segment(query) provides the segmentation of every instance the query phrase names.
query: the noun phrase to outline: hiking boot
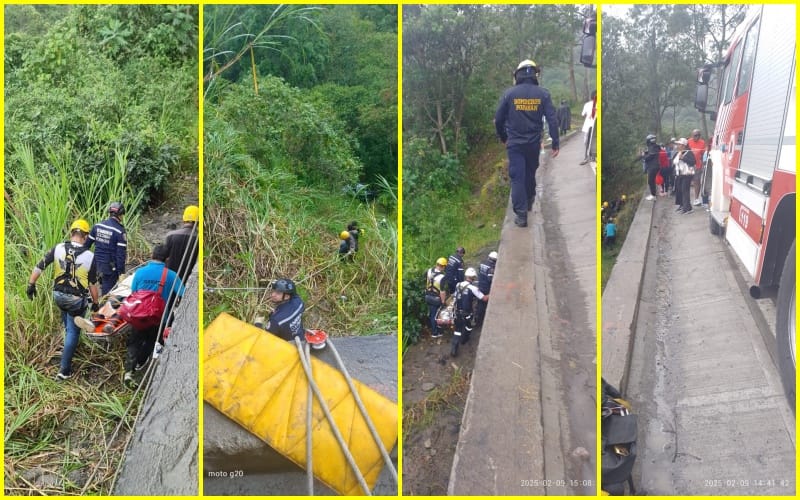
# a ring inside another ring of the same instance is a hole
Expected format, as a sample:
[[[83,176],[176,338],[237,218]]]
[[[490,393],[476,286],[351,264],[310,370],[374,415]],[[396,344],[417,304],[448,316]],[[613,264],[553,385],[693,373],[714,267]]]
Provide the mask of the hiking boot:
[[[515,216],[514,224],[518,227],[527,227],[527,219],[519,216]]]
[[[62,381],[70,379],[72,377],[72,373],[71,372],[67,373],[62,372],[64,371],[59,371],[56,376],[56,380],[58,381]]]
[[[94,332],[95,326],[93,322],[82,316],[74,316],[74,324],[79,328],[84,331],[89,332]]]
[[[126,371],[123,377],[123,383],[130,388],[135,388],[136,384],[135,378],[134,377],[133,372],[129,371]]]
[[[431,338],[439,338],[443,336],[444,335],[440,332],[436,333],[432,333],[431,335]]]

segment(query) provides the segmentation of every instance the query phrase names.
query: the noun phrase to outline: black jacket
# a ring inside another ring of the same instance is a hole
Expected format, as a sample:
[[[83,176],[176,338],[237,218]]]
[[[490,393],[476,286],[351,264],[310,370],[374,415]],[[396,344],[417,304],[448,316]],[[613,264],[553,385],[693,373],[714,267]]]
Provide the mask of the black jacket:
[[[506,90],[501,98],[495,116],[495,125],[497,134],[507,147],[526,144],[535,144],[541,142],[544,116],[547,120],[553,149],[559,149],[558,121],[556,117],[556,111],[552,103],[550,93],[545,89],[526,80]]]

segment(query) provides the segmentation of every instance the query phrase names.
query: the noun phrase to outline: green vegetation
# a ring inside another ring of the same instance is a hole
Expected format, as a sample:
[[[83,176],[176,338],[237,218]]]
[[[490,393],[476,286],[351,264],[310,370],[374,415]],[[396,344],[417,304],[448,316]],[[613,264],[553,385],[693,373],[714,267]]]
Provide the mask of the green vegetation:
[[[24,292],[31,270],[49,248],[68,238],[69,224],[80,216],[92,224],[106,218],[108,202],[121,199],[128,207],[125,222],[129,232],[129,260],[143,259],[149,251],[138,231],[140,213],[150,203],[158,201],[172,175],[196,170],[196,71],[197,6],[45,6],[19,5],[5,7],[5,365],[5,493],[13,494],[108,494],[132,418],[123,414],[133,395],[121,385],[123,346],[117,345],[109,350],[84,340],[72,360],[76,377],[58,385],[54,380],[64,336],[60,313],[51,298],[52,267],[40,278],[37,297],[30,302]],[[123,417],[127,419],[121,438],[112,444],[107,460],[99,461],[112,432]],[[100,468],[89,485],[84,484],[96,466]]]
[[[293,278],[306,304],[305,327],[323,329],[336,336],[394,332],[397,328],[397,283],[396,174],[397,169],[396,6],[341,6],[311,7],[265,5],[261,6],[207,6],[206,13],[205,81],[206,85],[205,126],[204,268],[206,288],[266,286],[275,277]],[[205,323],[224,311],[247,321],[266,311],[268,292],[219,291],[205,295]],[[363,231],[354,263],[344,262],[338,257],[339,233],[354,219]],[[374,200],[348,194],[358,182],[377,195]]]
[[[576,5],[406,5],[404,9],[403,46],[404,118],[403,176],[403,340],[405,347],[417,341],[427,321],[428,309],[424,302],[424,275],[438,257],[451,255],[459,245],[466,247],[466,263],[477,264],[477,254],[496,248],[509,195],[505,149],[495,137],[493,118],[501,94],[512,82],[513,71],[521,60],[531,58],[542,68],[541,85],[550,90],[555,106],[563,99],[569,102],[574,113],[578,113],[594,88],[595,71],[577,66],[576,46],[584,17]],[[574,118],[573,128],[580,125]]]

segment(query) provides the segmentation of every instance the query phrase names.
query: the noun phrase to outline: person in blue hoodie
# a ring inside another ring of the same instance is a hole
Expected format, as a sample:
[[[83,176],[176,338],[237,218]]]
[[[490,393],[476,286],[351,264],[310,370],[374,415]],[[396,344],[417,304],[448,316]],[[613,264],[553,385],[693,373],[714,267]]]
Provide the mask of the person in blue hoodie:
[[[527,227],[527,212],[532,210],[535,197],[536,181],[535,177],[539,162],[543,128],[543,118],[546,118],[551,139],[552,156],[556,157],[559,152],[558,120],[549,92],[540,86],[538,81],[539,69],[533,61],[526,59],[520,63],[514,73],[515,85],[505,91],[500,100],[494,119],[497,135],[506,147],[509,161],[509,175],[511,182],[511,194],[513,209],[516,216],[514,222],[517,227]]]

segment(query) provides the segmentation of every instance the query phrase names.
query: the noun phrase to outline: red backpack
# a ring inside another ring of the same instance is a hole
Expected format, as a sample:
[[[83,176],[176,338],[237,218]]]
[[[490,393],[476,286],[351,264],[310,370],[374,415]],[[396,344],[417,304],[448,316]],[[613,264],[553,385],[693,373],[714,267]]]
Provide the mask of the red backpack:
[[[162,292],[167,276],[167,267],[165,264],[164,267],[158,289],[157,291],[147,290],[139,290],[132,293],[123,301],[118,310],[120,318],[131,325],[133,329],[139,331],[151,328],[159,324],[165,309],[166,305],[162,296]]]

